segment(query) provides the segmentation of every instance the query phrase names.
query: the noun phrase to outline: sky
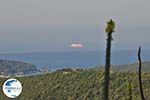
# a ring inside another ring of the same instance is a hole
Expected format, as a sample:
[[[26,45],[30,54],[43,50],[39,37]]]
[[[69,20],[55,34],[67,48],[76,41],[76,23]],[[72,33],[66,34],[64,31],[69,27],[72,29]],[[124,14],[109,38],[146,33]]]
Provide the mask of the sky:
[[[150,21],[150,12],[149,14],[150,5],[149,7],[150,1],[148,0],[111,0],[113,1],[107,0],[0,0],[0,53],[15,52],[42,52],[65,51],[72,51],[77,50],[81,51],[94,50],[101,50],[105,49],[106,41],[106,35],[105,31],[106,23],[111,17],[116,23],[116,28],[113,34],[114,39],[112,43],[113,49],[117,50],[122,49],[136,49],[140,46],[145,49],[150,49]],[[84,46],[81,48],[70,48],[71,43],[80,43]]]

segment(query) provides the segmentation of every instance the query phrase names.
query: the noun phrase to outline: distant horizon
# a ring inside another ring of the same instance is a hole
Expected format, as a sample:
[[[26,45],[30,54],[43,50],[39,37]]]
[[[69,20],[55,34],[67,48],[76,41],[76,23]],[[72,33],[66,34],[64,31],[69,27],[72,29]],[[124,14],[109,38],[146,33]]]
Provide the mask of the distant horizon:
[[[14,52],[0,52],[0,54],[15,54],[28,53],[61,53],[74,52],[99,52],[104,51],[105,53],[105,49],[100,49],[98,50],[75,50],[61,51],[24,51],[20,52],[22,51],[16,52],[18,51]],[[137,48],[122,48],[116,49],[116,48],[110,51],[113,51],[111,52],[120,51],[137,51],[138,50],[138,46]],[[142,48],[142,51],[150,51],[150,48]]]
[[[55,68],[61,67],[59,68],[68,67],[82,66],[85,67],[91,66],[104,65],[105,63],[105,52],[104,50],[102,51],[84,51],[66,52],[53,52],[29,53],[12,53],[0,54],[0,59],[9,60],[21,61],[30,63],[35,65],[38,67],[49,66],[47,67],[53,68],[57,67]],[[111,64],[115,65],[135,63],[136,62],[138,61],[137,56],[137,50],[122,50],[118,51],[112,51],[111,60]],[[150,51],[148,50],[142,50],[141,55],[142,61],[150,61]]]
[[[62,1],[62,0],[55,1],[51,0],[44,1],[38,0],[25,0],[19,1],[21,0],[11,1],[4,0],[0,2],[0,52],[29,52],[62,51],[75,51],[74,48],[70,48],[70,44],[75,43],[81,43],[84,47],[78,51],[97,50],[104,48],[105,50],[106,42],[106,38],[107,34],[105,31],[106,24],[109,19],[113,19],[116,24],[115,31],[113,34],[112,48],[117,49],[121,48],[134,49],[138,48],[138,46],[142,46],[143,49],[150,49],[150,38],[149,40],[150,34],[150,22],[149,24],[150,16],[149,12],[150,6],[149,7],[150,1],[132,0],[127,0],[123,1],[117,0],[116,2],[112,1],[100,0],[73,0],[75,1],[66,0]]]

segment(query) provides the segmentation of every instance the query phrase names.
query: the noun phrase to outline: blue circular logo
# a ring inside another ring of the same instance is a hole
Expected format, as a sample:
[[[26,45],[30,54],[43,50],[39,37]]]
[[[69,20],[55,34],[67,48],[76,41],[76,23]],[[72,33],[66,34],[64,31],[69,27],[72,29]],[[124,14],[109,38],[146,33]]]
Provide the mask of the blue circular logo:
[[[11,78],[11,79],[6,80],[3,85],[3,91],[6,96],[10,98],[15,98],[19,96],[21,94],[22,90],[22,86],[20,82],[21,81],[19,81],[16,79]]]

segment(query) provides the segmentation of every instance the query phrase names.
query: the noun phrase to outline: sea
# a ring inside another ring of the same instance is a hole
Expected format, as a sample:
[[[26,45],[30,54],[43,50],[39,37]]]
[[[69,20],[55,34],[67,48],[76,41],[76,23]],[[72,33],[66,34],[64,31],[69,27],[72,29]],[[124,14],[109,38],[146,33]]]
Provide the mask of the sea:
[[[9,60],[20,61],[29,63],[33,64],[38,68],[47,68],[50,70],[54,70],[66,68],[87,68],[94,67],[100,65],[104,65],[105,63],[105,51],[101,51],[103,50],[99,51],[85,51],[61,52],[44,52],[26,53],[1,53],[0,55],[0,59]],[[125,64],[129,64],[138,62],[137,53],[137,51],[135,50],[118,50],[116,51],[112,51],[111,56],[111,64],[116,65]],[[141,54],[142,61],[150,61],[150,50],[143,50]]]

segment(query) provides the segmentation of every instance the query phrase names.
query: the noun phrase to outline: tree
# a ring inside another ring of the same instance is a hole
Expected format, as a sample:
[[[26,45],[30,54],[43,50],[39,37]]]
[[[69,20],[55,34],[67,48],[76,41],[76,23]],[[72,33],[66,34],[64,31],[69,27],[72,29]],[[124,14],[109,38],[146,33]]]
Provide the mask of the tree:
[[[114,32],[115,24],[115,23],[111,18],[110,21],[107,22],[107,26],[105,30],[107,34],[107,40],[106,38],[107,42],[106,52],[105,67],[104,80],[103,95],[103,100],[109,100],[109,86],[110,74],[109,76],[110,70],[110,63],[111,59],[110,61],[111,53],[111,41],[113,40],[112,35],[112,33]]]

